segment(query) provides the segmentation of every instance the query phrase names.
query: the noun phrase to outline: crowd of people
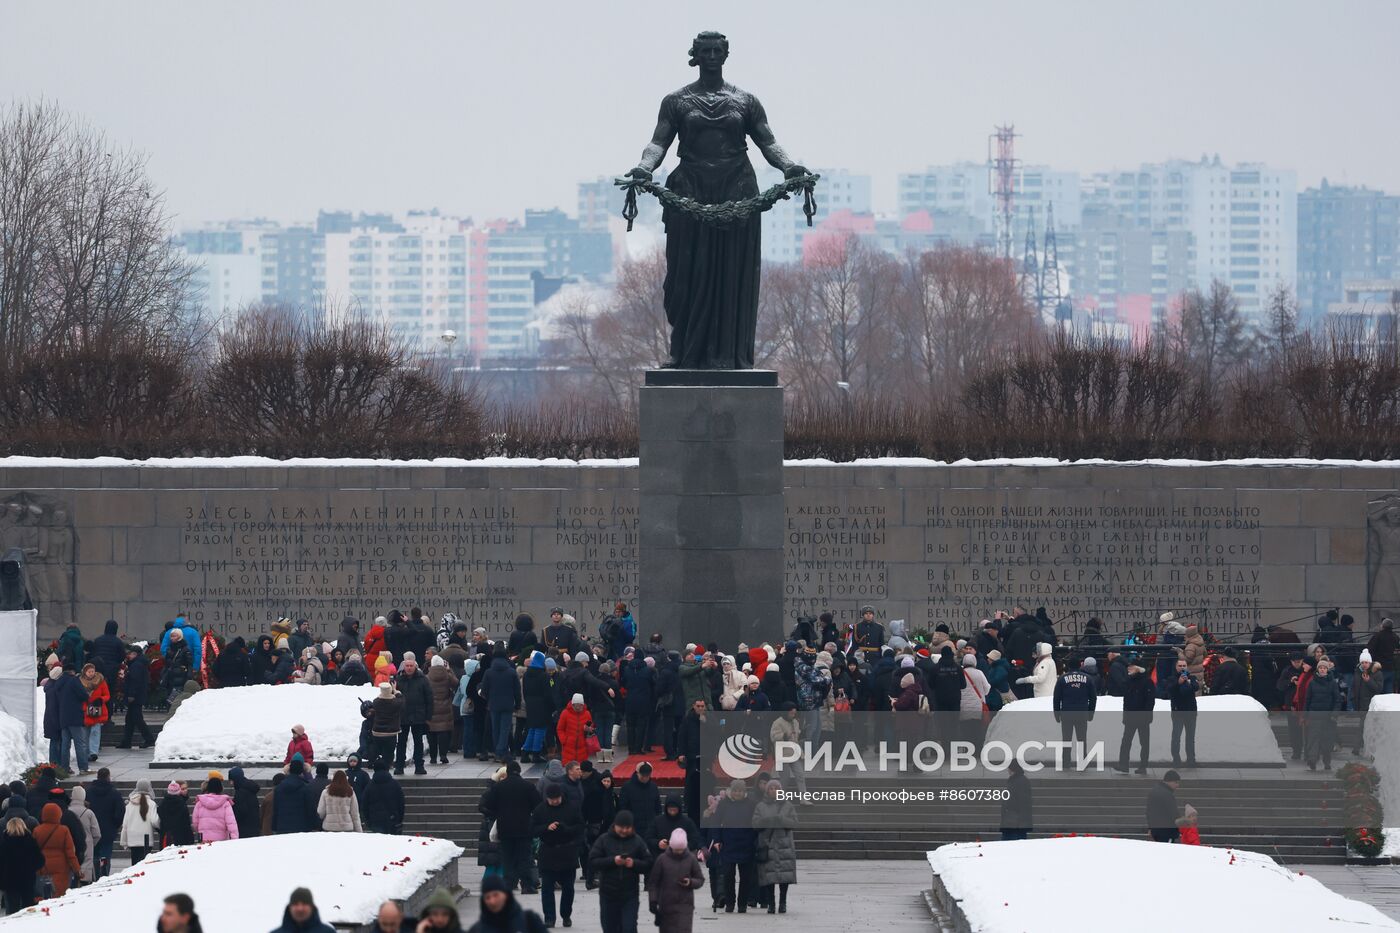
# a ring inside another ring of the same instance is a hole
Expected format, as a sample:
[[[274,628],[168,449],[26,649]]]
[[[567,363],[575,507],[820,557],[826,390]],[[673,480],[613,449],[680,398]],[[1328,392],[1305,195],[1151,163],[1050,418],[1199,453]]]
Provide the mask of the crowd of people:
[[[665,644],[659,633],[640,641],[637,621],[620,602],[589,639],[561,608],[541,628],[524,612],[501,639],[445,613],[437,622],[419,609],[391,610],[368,627],[347,616],[332,640],[320,640],[307,621],[280,619],[250,648],[237,637],[226,644],[177,617],[150,646],[121,640],[114,621],[91,643],[69,625],[44,665],[44,725],[54,762],[87,776],[115,702],[124,700],[127,716],[119,748],[151,737],[140,710],[150,695],[175,707],[197,689],[283,683],[376,685],[378,695],[362,704],[361,746],[343,771],[316,762],[312,737],[294,728],[282,770],[265,790],[235,767],[228,778],[212,772],[190,806],[187,786],[173,782],[159,801],[145,780],[123,801],[105,773],[66,793],[50,771],[33,788],[11,787],[0,818],[7,908],[103,875],[119,840],[137,861],[161,845],[307,831],[402,832],[405,798],[396,776],[459,756],[500,765],[481,801],[482,922],[571,927],[575,882],[597,891],[605,932],[635,931],[642,893],[662,929],[689,932],[696,889],[708,885],[712,910],[786,912],[788,886],[796,882],[795,807],[768,773],[701,800],[700,729],[711,711],[777,712],[769,740],[839,734],[853,711],[955,713],[959,736],[978,742],[991,716],[1013,699],[1049,697],[1066,741],[1083,741],[1100,696],[1122,697],[1125,729],[1117,769],[1127,771],[1134,740],[1145,772],[1151,710],[1159,698],[1171,702],[1173,760],[1194,766],[1196,701],[1201,695],[1248,694],[1270,709],[1291,712],[1293,758],[1329,767],[1338,739],[1315,714],[1367,709],[1373,696],[1393,690],[1397,636],[1389,618],[1361,644],[1351,617],[1334,610],[1318,618],[1316,638],[1306,646],[1288,627],[1257,628],[1249,645],[1224,644],[1201,625],[1165,612],[1154,626],[1111,637],[1096,617],[1068,644],[1044,609],[1000,611],[961,635],[942,623],[926,634],[878,621],[873,607],[863,607],[859,621],[839,627],[830,613],[803,619],[776,645]],[[620,744],[632,755],[660,754],[685,772],[684,792],[663,797],[645,761],[616,786],[608,769]],[[1033,820],[1029,781],[1013,766],[1002,821],[1006,838],[1023,838]],[[1192,813],[1178,814],[1173,801],[1168,842],[1197,836]],[[305,929],[310,893],[288,905],[289,929]],[[1150,822],[1180,781],[1174,770],[1149,802]],[[522,910],[512,893],[540,893],[543,918]],[[527,780],[521,765],[547,762],[543,779]]]

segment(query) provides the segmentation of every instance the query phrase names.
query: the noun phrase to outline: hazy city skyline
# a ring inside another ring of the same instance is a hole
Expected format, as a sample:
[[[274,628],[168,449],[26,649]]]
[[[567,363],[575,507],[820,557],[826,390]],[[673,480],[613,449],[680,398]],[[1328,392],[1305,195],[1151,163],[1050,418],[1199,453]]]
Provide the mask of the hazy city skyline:
[[[872,175],[876,210],[894,211],[896,175],[936,163],[982,159],[993,123],[1015,122],[1024,161],[1086,172],[1217,153],[1227,162],[1263,162],[1297,171],[1300,190],[1322,180],[1400,190],[1394,127],[1374,117],[1398,70],[1385,45],[1400,28],[1400,4],[1360,1],[1327,9],[1324,32],[1316,3],[1047,4],[878,4],[853,15],[848,5],[817,0],[798,8],[719,1],[678,14],[607,4],[529,6],[421,4],[384,13],[365,3],[246,4],[237,8],[152,2],[134,6],[60,2],[9,4],[0,38],[0,82],[7,100],[48,98],[107,132],[116,144],[144,150],[179,226],[232,217],[312,218],[320,207],[395,211],[431,207],[475,217],[519,216],[525,207],[574,206],[577,181],[635,165],[662,95],[693,78],[684,53],[697,29],[721,28],[734,46],[726,77],[760,95],[786,148],[810,164],[842,166]]]

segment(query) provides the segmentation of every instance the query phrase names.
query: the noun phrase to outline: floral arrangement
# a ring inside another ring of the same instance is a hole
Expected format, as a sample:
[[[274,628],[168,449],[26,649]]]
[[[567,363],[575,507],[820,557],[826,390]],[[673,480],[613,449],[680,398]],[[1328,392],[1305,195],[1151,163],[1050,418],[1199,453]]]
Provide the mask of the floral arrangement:
[[[43,770],[47,768],[53,768],[59,781],[67,780],[72,774],[68,769],[50,762],[42,762],[24,771],[21,778],[27,787],[32,787],[36,785]]]
[[[1378,772],[1372,767],[1354,761],[1342,767],[1337,773],[1344,787],[1344,811],[1346,819],[1346,838],[1349,850],[1365,858],[1378,858],[1384,848],[1385,837],[1381,828],[1382,820],[1382,808],[1376,791],[1380,780]]]

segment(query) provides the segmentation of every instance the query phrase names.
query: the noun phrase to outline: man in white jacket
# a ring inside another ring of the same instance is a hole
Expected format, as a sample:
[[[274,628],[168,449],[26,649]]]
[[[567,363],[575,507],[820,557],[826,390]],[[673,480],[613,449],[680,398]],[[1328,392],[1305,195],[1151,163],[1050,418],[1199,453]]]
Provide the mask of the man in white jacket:
[[[1056,665],[1053,658],[1053,649],[1050,644],[1042,642],[1036,645],[1036,662],[1031,675],[1017,679],[1018,684],[1030,684],[1033,688],[1033,697],[1053,697],[1057,674]]]

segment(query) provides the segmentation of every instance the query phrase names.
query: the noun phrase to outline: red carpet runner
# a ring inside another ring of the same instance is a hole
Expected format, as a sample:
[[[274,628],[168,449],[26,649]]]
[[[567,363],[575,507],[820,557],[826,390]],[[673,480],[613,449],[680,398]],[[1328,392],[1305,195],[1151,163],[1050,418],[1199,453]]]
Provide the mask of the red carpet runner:
[[[679,787],[684,786],[684,770],[674,761],[663,761],[664,752],[659,749],[644,755],[631,755],[624,759],[613,764],[611,770],[615,787],[631,777],[638,765],[645,761],[650,762],[652,769],[652,777],[660,786]],[[595,762],[595,767],[601,770],[609,768],[608,764]]]

